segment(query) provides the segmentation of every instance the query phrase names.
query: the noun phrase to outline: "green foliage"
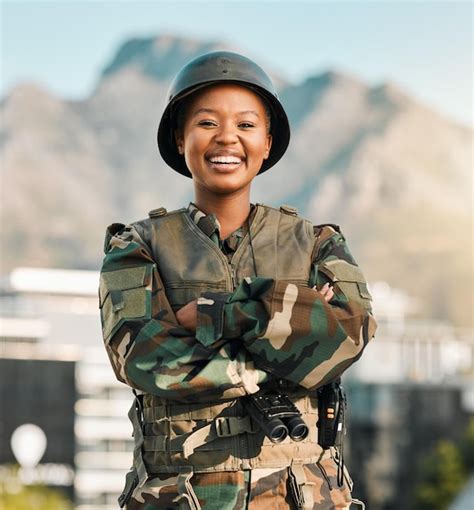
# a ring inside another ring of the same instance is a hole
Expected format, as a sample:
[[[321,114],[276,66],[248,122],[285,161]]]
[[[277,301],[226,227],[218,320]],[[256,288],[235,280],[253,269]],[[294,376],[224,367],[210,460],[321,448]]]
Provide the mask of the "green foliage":
[[[49,487],[38,485],[23,485],[17,476],[17,470],[12,470],[2,467],[0,479],[0,510],[73,510],[73,504],[61,491],[53,489]]]
[[[461,442],[461,451],[464,463],[465,466],[469,473],[474,473],[474,416],[470,421],[467,428],[463,438]]]
[[[457,494],[461,491],[467,480],[467,471],[460,450],[453,442],[446,440],[442,440],[437,445],[434,452],[423,462],[422,469],[421,482],[415,490],[415,508],[418,510],[446,510]]]

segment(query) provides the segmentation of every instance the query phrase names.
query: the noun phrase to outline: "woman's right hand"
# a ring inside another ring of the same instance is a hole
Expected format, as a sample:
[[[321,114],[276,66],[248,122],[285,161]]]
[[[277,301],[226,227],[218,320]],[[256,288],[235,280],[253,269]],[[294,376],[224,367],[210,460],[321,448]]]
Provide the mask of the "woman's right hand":
[[[195,334],[196,330],[197,324],[197,300],[193,300],[185,305],[181,308],[175,312],[176,318],[181,326]]]

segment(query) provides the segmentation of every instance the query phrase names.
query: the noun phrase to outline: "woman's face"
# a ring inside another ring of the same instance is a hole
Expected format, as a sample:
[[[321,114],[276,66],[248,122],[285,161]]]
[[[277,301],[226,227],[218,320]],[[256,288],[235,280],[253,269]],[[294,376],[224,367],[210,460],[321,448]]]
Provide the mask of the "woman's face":
[[[184,155],[187,166],[192,174],[195,185],[215,194],[228,194],[250,187],[250,183],[259,171],[264,160],[268,158],[271,146],[272,138],[267,129],[267,123],[263,101],[258,95],[246,87],[231,83],[224,83],[206,87],[193,95],[186,109],[182,132],[176,132],[176,142],[180,153]]]

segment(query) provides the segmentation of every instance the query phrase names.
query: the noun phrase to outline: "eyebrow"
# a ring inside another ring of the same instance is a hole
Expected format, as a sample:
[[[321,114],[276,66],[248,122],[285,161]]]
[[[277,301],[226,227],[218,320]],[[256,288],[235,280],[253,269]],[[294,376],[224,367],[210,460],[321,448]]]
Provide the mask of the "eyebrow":
[[[208,108],[200,108],[193,114],[193,118],[194,117],[200,113],[217,113],[216,110],[215,110]],[[258,117],[260,117],[258,113],[256,111],[252,110],[248,110],[244,111],[238,112],[238,114],[252,114]]]

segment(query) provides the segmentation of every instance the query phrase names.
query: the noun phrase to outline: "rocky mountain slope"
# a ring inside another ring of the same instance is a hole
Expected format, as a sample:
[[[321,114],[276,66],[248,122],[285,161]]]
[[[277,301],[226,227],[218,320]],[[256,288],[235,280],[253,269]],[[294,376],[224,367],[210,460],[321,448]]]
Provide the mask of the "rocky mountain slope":
[[[294,85],[260,61],[276,82],[292,124],[292,139],[287,154],[273,169],[255,180],[254,200],[275,205],[286,202],[297,206],[301,213],[316,223],[339,223],[370,281],[383,279],[419,298],[419,315],[450,319],[459,324],[469,324],[472,316],[472,130],[448,120],[408,96],[394,83],[384,83],[372,88],[358,78],[339,70],[331,70]],[[84,101],[67,102],[30,82],[16,87],[0,104],[2,122],[0,139],[3,228],[1,232],[2,272],[18,265],[94,268],[100,266],[104,226],[114,221],[129,222],[146,216],[148,210],[161,205],[172,209],[186,204],[192,195],[191,181],[169,170],[159,156],[156,145],[156,130],[171,77],[184,63],[199,54],[216,49],[241,50],[227,43],[198,41],[167,35],[126,41],[98,79],[94,92]]]

